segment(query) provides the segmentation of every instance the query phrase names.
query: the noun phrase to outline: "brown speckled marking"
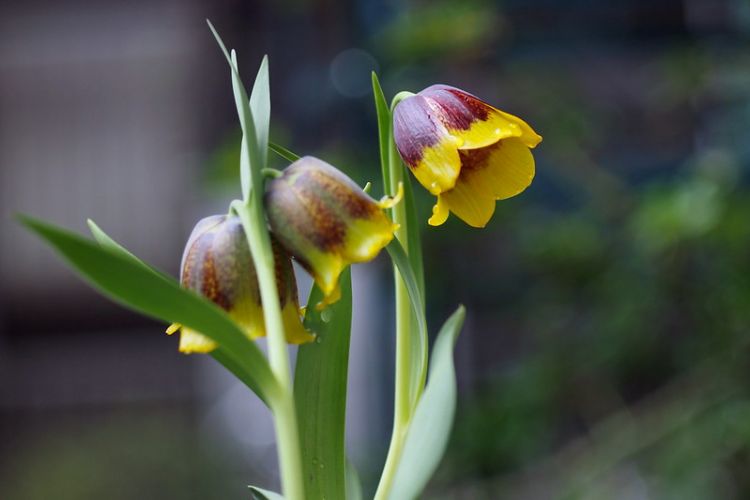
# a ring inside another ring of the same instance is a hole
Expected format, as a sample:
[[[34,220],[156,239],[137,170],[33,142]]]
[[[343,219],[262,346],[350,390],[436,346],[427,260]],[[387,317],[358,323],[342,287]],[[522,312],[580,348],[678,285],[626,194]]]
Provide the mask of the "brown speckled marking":
[[[216,265],[214,258],[213,249],[208,249],[203,256],[202,269],[202,281],[200,290],[203,295],[223,309],[228,311],[231,307],[231,303],[221,289],[220,284],[217,278]]]
[[[376,203],[365,194],[358,186],[345,183],[340,179],[331,175],[327,172],[318,170],[308,171],[311,182],[311,190],[318,189],[320,193],[325,193],[325,197],[328,198],[334,207],[339,207],[345,211],[347,215],[353,218],[370,218],[380,210]]]
[[[324,251],[330,251],[343,244],[346,233],[346,228],[344,223],[332,209],[326,198],[325,187],[316,181],[315,174],[309,169],[304,169],[295,176],[291,185],[286,185],[284,189],[288,189],[296,202],[294,212],[289,211],[288,222],[308,240],[318,248]]]
[[[461,163],[461,173],[473,171],[484,167],[488,158],[494,149],[501,147],[502,140],[499,142],[483,148],[468,150],[458,150]]]
[[[281,308],[283,309],[290,297],[289,282],[289,275],[293,273],[291,267],[291,263],[288,256],[276,239],[272,237],[271,241],[274,259],[275,277]],[[294,282],[293,275],[292,277],[292,282]]]

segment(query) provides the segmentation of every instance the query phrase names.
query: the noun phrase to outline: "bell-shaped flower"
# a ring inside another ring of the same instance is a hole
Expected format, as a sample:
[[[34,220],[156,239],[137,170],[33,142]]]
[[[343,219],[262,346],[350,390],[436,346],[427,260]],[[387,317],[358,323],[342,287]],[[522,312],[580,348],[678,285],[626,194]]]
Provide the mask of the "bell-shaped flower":
[[[429,223],[436,226],[444,223],[450,211],[471,226],[484,227],[494,213],[496,201],[517,195],[530,185],[535,173],[535,162],[530,150],[543,140],[528,124],[519,118],[495,108],[466,92],[446,85],[433,85],[415,95],[403,99],[394,109],[393,124],[394,140],[401,157],[420,183],[437,198]]]
[[[204,296],[226,311],[251,340],[266,335],[261,299],[257,277],[243,227],[238,216],[214,215],[203,219],[197,223],[188,240],[182,257],[181,268],[181,282],[183,286]],[[288,343],[299,344],[312,341],[315,337],[305,330],[301,321],[296,282],[290,257],[277,242],[272,239],[277,287],[281,306],[285,335]],[[167,330],[168,335],[180,330],[179,350],[186,353],[197,352],[205,353],[217,348],[216,343],[199,332],[173,323]]]
[[[372,199],[353,181],[339,170],[324,161],[308,156],[297,160],[284,170],[282,174],[268,183],[264,200],[269,223],[274,235],[314,278],[325,297],[320,307],[335,302],[339,297],[339,276],[348,264],[370,261],[391,241],[398,226],[391,221],[382,209],[392,207],[401,197],[385,198],[379,202]]]

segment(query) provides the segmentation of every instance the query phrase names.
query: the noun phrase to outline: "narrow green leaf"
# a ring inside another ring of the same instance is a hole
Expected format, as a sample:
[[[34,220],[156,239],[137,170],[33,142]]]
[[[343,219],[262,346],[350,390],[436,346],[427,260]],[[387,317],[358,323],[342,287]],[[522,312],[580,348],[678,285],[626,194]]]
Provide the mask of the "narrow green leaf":
[[[87,219],[87,224],[94,238],[100,246],[107,248],[115,252],[118,252],[130,258],[134,261],[155,272],[157,271],[144,263],[144,262],[124,247],[118,243],[107,234],[91,219]]]
[[[255,120],[253,119],[247,94],[239,73],[235,51],[229,52],[221,38],[211,22],[207,20],[208,25],[229,64],[232,75],[232,83],[235,102],[243,134],[243,140],[241,148],[241,158],[240,169],[241,187],[244,200],[248,200],[253,180],[260,180],[260,169],[266,165],[260,161],[265,157],[258,151],[257,142],[258,137],[255,127]],[[254,177],[250,170],[252,164],[257,165],[257,176]],[[248,145],[247,140],[248,136],[256,139]],[[268,111],[270,114],[270,103]]]
[[[420,345],[422,342],[422,335],[426,346],[427,332],[424,305],[424,299],[421,292],[417,276],[406,253],[398,240],[394,238],[386,247],[392,261],[398,268],[407,289],[413,314],[417,322],[417,330],[413,333],[421,337],[414,340],[418,342],[412,345]]]
[[[419,221],[416,209],[411,179],[408,169],[404,166],[403,182],[404,184],[404,199],[405,209],[407,220],[407,226],[409,229],[407,235],[407,244],[409,249],[408,256],[420,291],[424,301],[425,298],[424,269],[423,262],[423,256],[420,230],[422,226]]]
[[[29,217],[20,216],[21,222],[53,247],[98,290],[117,302],[141,313],[170,323],[176,322],[203,333],[220,345],[227,358],[231,360],[247,374],[244,381],[265,403],[276,390],[276,383],[265,358],[255,344],[245,337],[240,329],[225,312],[209,301],[183,288],[174,280],[150,268],[124,251],[118,250],[118,245],[101,231],[97,232],[99,238],[107,244],[103,247],[92,241],[70,232]]]
[[[278,493],[263,489],[253,486],[249,486],[254,500],[284,500],[284,497]]]
[[[384,189],[387,190],[390,185],[390,175],[388,163],[388,158],[390,146],[389,142],[390,138],[391,124],[391,112],[381,87],[376,73],[372,72],[371,77],[372,81],[373,93],[377,116],[379,143],[379,147],[381,163],[381,168],[383,177]]]
[[[231,54],[232,84],[235,102],[241,127],[243,134],[241,146],[240,165],[240,174],[243,198],[245,200],[249,199],[251,188],[261,176],[255,176],[252,167],[257,164],[259,169],[266,165],[261,162],[261,156],[257,146],[257,133],[255,127],[255,121],[249,106],[249,102],[244,85],[240,77],[237,63],[236,52],[232,49]],[[247,138],[254,138],[251,142]]]
[[[213,25],[210,20],[206,19],[208,25],[210,30],[215,38],[230,66],[233,66],[231,57],[223,41],[217,31]]]
[[[148,265],[123,246],[117,242],[106,233],[92,220],[88,218],[87,223],[95,239],[100,246],[131,259],[132,262],[142,266],[151,272],[164,279],[171,280],[171,277]],[[256,392],[256,385],[248,366],[238,364],[224,348],[220,347],[210,353],[211,356],[244,383],[252,390]]]
[[[251,92],[249,105],[255,128],[256,133],[258,150],[260,157],[260,165],[263,166],[267,165],[269,138],[270,120],[271,114],[270,91],[268,60],[267,54],[263,58],[254,82],[253,88]]]
[[[346,395],[352,307],[351,280],[349,268],[340,277],[341,299],[321,312],[314,307],[322,300],[323,294],[317,287],[313,288],[308,301],[305,326],[317,335],[316,341],[299,347],[297,356],[294,385],[295,401],[299,417],[300,435],[306,492],[312,498],[343,499],[346,493],[345,426]]]
[[[269,142],[269,149],[276,154],[282,158],[288,161],[293,162],[297,161],[300,157],[288,149],[280,145],[273,142]]]
[[[406,500],[415,499],[422,491],[437,468],[444,453],[449,438],[455,411],[457,390],[453,357],[453,348],[465,317],[465,309],[460,305],[456,312],[446,321],[438,335],[432,353],[428,383],[417,407],[409,427],[402,455],[397,469],[389,498],[393,500]]]
[[[346,500],[363,500],[363,494],[359,475],[353,464],[347,458],[346,465]]]

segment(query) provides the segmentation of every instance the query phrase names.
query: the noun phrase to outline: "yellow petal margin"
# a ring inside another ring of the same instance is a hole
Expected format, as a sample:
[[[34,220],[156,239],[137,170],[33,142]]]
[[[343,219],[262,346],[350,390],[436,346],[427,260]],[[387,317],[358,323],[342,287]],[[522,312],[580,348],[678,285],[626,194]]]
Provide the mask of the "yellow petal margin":
[[[528,146],[519,138],[511,138],[500,141],[496,144],[483,149],[468,151],[462,154],[462,170],[455,187],[439,196],[429,223],[433,225],[442,224],[447,217],[447,211],[452,212],[469,225],[478,228],[485,227],[494,213],[496,201],[517,195],[530,185],[535,173],[535,162]]]

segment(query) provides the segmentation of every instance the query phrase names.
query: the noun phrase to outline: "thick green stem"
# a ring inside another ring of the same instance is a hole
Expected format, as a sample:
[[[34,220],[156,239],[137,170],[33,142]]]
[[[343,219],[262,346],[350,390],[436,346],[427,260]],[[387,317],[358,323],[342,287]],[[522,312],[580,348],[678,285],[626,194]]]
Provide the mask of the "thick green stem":
[[[385,465],[375,497],[376,500],[383,500],[387,498],[400,460],[414,406],[410,389],[412,346],[410,331],[412,320],[412,315],[408,292],[399,271],[394,263],[394,275],[396,310],[396,354],[394,414],[393,430]],[[388,156],[387,163],[390,195],[395,195],[403,181],[404,170],[393,140],[392,123],[388,136]],[[393,221],[400,226],[395,235],[408,254],[408,227],[405,203],[399,203],[392,209]],[[391,113],[400,100],[412,94],[408,93],[400,93],[392,100]]]
[[[275,275],[275,268],[270,239],[262,214],[255,212],[263,207],[254,206],[255,196],[251,195],[249,203],[235,202],[233,206],[240,217],[246,232],[257,274],[263,308],[264,319],[268,340],[269,362],[278,383],[279,391],[271,397],[269,402],[275,418],[275,425],[282,485],[286,499],[304,499],[304,489],[301,458],[299,444],[299,435],[290,374],[287,348]]]

